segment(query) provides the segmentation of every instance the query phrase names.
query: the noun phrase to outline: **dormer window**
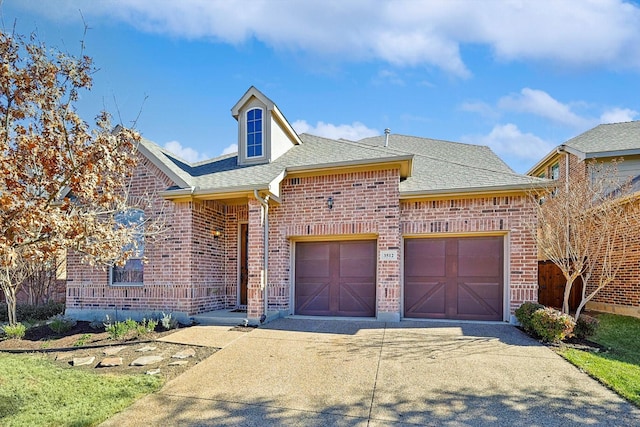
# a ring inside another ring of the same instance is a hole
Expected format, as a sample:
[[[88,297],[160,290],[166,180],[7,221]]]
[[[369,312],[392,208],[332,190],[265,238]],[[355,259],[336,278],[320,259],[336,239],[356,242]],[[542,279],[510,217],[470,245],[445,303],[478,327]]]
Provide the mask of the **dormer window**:
[[[247,111],[246,122],[246,157],[251,158],[262,157],[264,148],[263,145],[263,110],[259,108],[255,108]]]

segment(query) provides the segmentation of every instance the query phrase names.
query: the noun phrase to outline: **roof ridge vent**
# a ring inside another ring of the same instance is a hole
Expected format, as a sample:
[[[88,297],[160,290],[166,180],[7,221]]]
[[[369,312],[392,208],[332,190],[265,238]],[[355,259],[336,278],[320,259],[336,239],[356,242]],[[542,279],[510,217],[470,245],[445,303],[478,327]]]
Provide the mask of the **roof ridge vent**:
[[[391,131],[389,128],[384,129],[385,139],[384,147],[388,147],[389,140],[389,136]]]

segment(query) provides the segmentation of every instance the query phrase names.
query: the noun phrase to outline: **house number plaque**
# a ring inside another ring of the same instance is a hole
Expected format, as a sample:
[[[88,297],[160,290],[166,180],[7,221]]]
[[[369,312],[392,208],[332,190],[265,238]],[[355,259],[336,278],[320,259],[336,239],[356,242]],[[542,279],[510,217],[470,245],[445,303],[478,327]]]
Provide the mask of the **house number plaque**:
[[[380,253],[380,260],[383,261],[394,261],[398,259],[398,251],[396,250],[381,250]]]

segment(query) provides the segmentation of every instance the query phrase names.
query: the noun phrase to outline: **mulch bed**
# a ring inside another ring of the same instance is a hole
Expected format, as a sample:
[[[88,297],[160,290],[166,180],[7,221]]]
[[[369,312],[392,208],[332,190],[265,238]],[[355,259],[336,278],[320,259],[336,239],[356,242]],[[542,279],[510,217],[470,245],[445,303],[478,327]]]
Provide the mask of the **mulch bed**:
[[[520,331],[547,346],[560,349],[571,348],[584,351],[597,352],[604,352],[608,351],[608,348],[590,340],[581,338],[575,337],[568,338],[561,342],[545,342],[539,339],[540,338],[529,333],[521,327],[517,326]]]
[[[30,328],[22,340],[5,339],[0,342],[0,352],[21,353],[40,353],[57,364],[66,368],[91,370],[100,373],[143,374],[151,370],[160,369],[160,375],[166,380],[173,378],[216,352],[219,349],[213,348],[170,343],[156,340],[174,332],[176,330],[152,332],[144,336],[126,340],[112,340],[104,328],[96,329],[92,328],[90,322],[79,321],[72,329],[62,334],[56,334],[46,325]],[[105,368],[98,368],[98,363],[108,356],[104,352],[113,347],[124,347],[115,356],[123,358],[123,365]],[[129,366],[130,362],[139,357],[148,355],[158,355],[164,358],[161,362],[146,366]],[[193,348],[195,355],[186,359],[187,365],[169,365],[177,360],[171,356],[188,348]],[[80,357],[95,357],[95,361],[91,365],[72,367],[72,359]],[[137,351],[144,347],[156,347],[155,351],[143,352]],[[189,327],[183,325],[179,327]]]

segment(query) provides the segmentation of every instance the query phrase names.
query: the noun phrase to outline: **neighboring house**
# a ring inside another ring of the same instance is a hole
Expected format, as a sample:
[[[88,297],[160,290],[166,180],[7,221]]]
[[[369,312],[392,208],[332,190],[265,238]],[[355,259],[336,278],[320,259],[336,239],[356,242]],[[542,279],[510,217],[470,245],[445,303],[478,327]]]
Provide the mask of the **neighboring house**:
[[[526,173],[531,176],[558,180],[561,184],[571,186],[571,178],[580,174],[588,174],[587,165],[590,161],[607,162],[624,159],[616,165],[621,180],[630,180],[634,190],[640,190],[640,121],[600,125],[569,140],[552,151]],[[587,309],[635,316],[640,318],[640,235],[638,224],[626,228],[627,248],[625,253],[618,247],[614,256],[623,258],[623,264],[615,281],[600,291],[588,305]],[[567,182],[567,170],[569,170]]]
[[[138,317],[162,311],[184,316],[221,309],[246,308],[251,323],[286,315],[365,317],[386,321],[415,318],[471,319],[508,321],[521,302],[537,299],[537,249],[529,227],[535,219],[535,207],[527,192],[548,182],[515,173],[487,147],[391,134],[356,141],[336,140],[296,133],[273,102],[252,86],[231,110],[238,123],[238,152],[191,165],[147,140],[140,143],[141,160],[133,178],[132,196],[156,193],[153,203],[142,213],[150,218],[162,211],[168,227],[161,239],[143,246],[147,264],[134,258],[124,268],[96,269],[80,264],[78,255],[68,256],[67,313],[78,318],[91,319],[125,310],[127,316]]]

